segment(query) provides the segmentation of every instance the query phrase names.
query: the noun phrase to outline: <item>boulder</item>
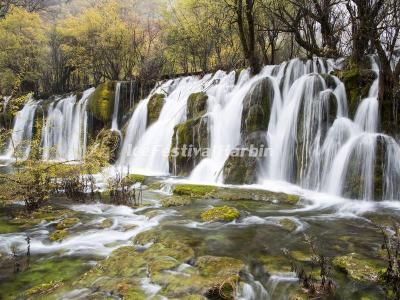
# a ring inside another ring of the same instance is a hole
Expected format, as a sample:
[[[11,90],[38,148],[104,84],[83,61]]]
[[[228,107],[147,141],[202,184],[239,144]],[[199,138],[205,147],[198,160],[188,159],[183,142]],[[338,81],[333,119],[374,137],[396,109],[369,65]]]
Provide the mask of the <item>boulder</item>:
[[[217,221],[230,222],[240,217],[240,212],[235,208],[227,206],[222,206],[224,207],[215,207],[206,211],[204,211],[201,215],[201,217],[202,221],[207,222],[213,222]]]
[[[184,123],[177,125],[174,129],[174,133],[172,139],[172,143],[169,158],[170,172],[175,175],[183,176],[188,175],[199,162],[204,158],[203,151],[207,151],[209,138],[208,125],[208,117],[203,117],[201,116],[194,119],[190,119]]]
[[[256,182],[257,178],[257,172],[258,158],[250,156],[250,153],[248,149],[243,149],[238,152],[238,150],[234,150],[229,157],[225,163],[223,170],[224,179],[224,183],[229,184],[252,184]]]
[[[271,108],[273,103],[274,91],[272,85],[272,83],[269,78],[262,78],[256,82],[245,97],[243,101],[243,108],[241,126],[241,132],[244,137],[253,132],[258,131],[267,131],[269,122]]]
[[[102,129],[99,133],[96,139],[98,143],[105,147],[108,150],[110,159],[109,163],[114,163],[116,160],[118,156],[118,152],[121,144],[121,136],[119,132],[108,129]]]
[[[203,92],[198,92],[200,93],[194,93],[189,96],[187,104],[187,120],[199,117],[205,114],[206,113],[208,96]]]

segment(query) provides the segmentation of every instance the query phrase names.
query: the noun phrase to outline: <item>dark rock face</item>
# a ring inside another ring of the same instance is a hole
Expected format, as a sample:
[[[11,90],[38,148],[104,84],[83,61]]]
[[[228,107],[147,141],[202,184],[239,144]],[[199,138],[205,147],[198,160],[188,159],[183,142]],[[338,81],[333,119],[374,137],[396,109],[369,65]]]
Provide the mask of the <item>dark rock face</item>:
[[[250,156],[249,150],[245,149],[238,149],[233,151],[228,159],[225,163],[223,170],[224,179],[224,183],[229,184],[251,184],[256,182],[257,176],[257,168],[258,164],[257,157]]]
[[[268,145],[266,132],[268,128],[274,95],[274,90],[271,82],[269,78],[262,78],[255,83],[243,100],[243,108],[241,124],[242,143],[243,149],[235,149],[226,162],[223,169],[224,183],[231,184],[251,184],[256,182],[257,176],[257,168],[260,158],[251,156],[248,147],[265,147]],[[243,152],[239,156],[238,152]]]
[[[196,165],[204,158],[203,151],[207,151],[209,144],[209,120],[206,114],[208,96],[202,92],[190,94],[187,104],[187,121],[177,125],[174,129],[174,133],[172,139],[171,149],[169,157],[170,172],[174,175],[184,176],[189,175]]]
[[[338,110],[338,105],[336,97],[333,92],[325,90],[324,81],[327,88],[330,84],[334,84],[331,76],[312,75],[312,80],[307,83],[313,85],[315,92],[311,95],[303,95],[301,101],[297,118],[296,147],[295,157],[293,161],[293,167],[294,169],[293,176],[290,180],[293,182],[301,182],[306,177],[306,173],[309,168],[314,147],[318,145],[322,147],[328,131],[336,118]],[[312,171],[315,172],[321,172],[320,168]],[[334,85],[329,88],[334,88]]]
[[[205,151],[208,147],[209,136],[208,125],[209,118],[200,116],[194,119],[190,119],[184,123],[177,125],[174,129],[174,134],[172,140],[172,144],[169,158],[170,168],[170,172],[175,175],[183,176],[188,175],[201,160],[203,158],[202,151]]]
[[[353,68],[348,70],[338,71],[336,74],[339,79],[344,83],[348,100],[349,112],[350,117],[354,117],[356,111],[359,104],[362,99],[368,96],[369,91],[372,84],[376,78],[376,74],[372,70],[366,69]]]
[[[207,107],[207,103],[208,97],[205,93],[201,92],[197,93],[195,93],[190,95],[188,99],[187,106],[187,118],[188,120],[194,118],[196,118],[205,114]]]
[[[157,121],[160,115],[163,105],[164,105],[165,95],[161,94],[154,94],[150,99],[148,103],[148,108],[147,123],[147,127]]]
[[[271,81],[267,78],[263,78],[256,82],[243,101],[243,111],[242,116],[241,131],[244,138],[249,134],[253,132],[262,130],[264,131],[268,129],[270,115],[274,94]]]

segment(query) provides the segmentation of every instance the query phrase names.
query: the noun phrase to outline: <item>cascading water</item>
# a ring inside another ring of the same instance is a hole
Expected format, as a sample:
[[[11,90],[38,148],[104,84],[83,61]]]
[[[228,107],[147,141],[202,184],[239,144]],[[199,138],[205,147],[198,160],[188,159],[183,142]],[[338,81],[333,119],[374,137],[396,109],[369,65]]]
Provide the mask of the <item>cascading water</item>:
[[[159,88],[160,93],[166,89],[168,90],[166,94],[165,101],[158,120],[148,128],[144,134],[137,142],[133,150],[134,154],[127,159],[129,169],[139,173],[157,175],[164,175],[169,174],[169,166],[168,159],[174,127],[178,124],[186,120],[186,106],[188,97],[193,93],[202,91],[207,82],[213,78],[210,74],[200,79],[198,77],[192,76],[168,81]]]
[[[307,61],[295,59],[277,66],[266,66],[259,75],[251,77],[248,70],[243,71],[236,81],[235,72],[227,73],[221,71],[201,78],[191,76],[168,81],[161,84],[152,91],[149,96],[138,104],[128,124],[117,166],[127,167],[135,173],[165,175],[170,174],[168,157],[175,125],[186,122],[187,100],[192,93],[204,92],[208,95],[207,114],[209,137],[209,147],[208,156],[199,162],[190,175],[190,180],[198,182],[223,183],[222,169],[231,151],[236,147],[245,145],[241,124],[244,100],[261,80],[267,79],[271,95],[268,128],[265,133],[270,152],[269,157],[260,161],[258,184],[268,181],[279,181],[295,183],[309,189],[357,199],[400,199],[400,192],[397,187],[400,171],[396,158],[400,151],[399,145],[394,139],[378,133],[379,124],[378,85],[379,67],[375,58],[371,57],[372,69],[377,76],[370,89],[368,97],[361,101],[352,121],[348,116],[347,98],[344,84],[330,73],[342,63],[318,58]],[[72,96],[53,102],[48,109],[46,122],[42,134],[43,160],[79,160],[85,151],[87,126],[86,105],[93,88],[78,101]],[[17,114],[12,140],[17,143],[31,139],[34,112],[37,104],[31,101]],[[147,128],[148,106],[151,96],[157,93],[165,94],[165,101],[158,120]],[[111,130],[119,130],[118,117],[121,83],[116,86]],[[30,148],[26,147],[25,157],[29,154]],[[6,156],[13,156],[10,149]],[[377,173],[380,181],[374,180]],[[358,182],[353,182],[355,177],[359,178]]]
[[[115,93],[114,106],[112,118],[112,123],[111,130],[120,132],[119,131],[118,120],[119,110],[120,96],[121,86],[121,82],[118,82],[116,85]]]
[[[241,143],[241,135],[240,131],[243,106],[243,100],[254,85],[263,77],[267,76],[272,73],[273,69],[269,67],[265,67],[259,75],[250,78],[248,70],[242,72],[236,85],[234,84],[235,74],[232,73],[220,80],[219,84],[211,88],[207,91],[208,99],[208,115],[210,118],[210,155],[201,161],[197,167],[193,171],[190,177],[191,180],[201,182],[222,182],[221,171],[227,158],[232,150]]]
[[[25,104],[22,110],[18,112],[15,118],[12,134],[11,138],[8,144],[7,151],[1,158],[9,160],[15,157],[22,160],[26,160],[29,156],[31,148],[31,143],[33,128],[35,113],[38,106],[38,102],[31,99]]]
[[[86,150],[87,136],[87,114],[86,107],[90,96],[94,91],[94,87],[84,92],[82,97],[78,102],[75,95],[53,102],[50,106],[47,113],[47,119],[42,134],[43,160],[49,160],[72,161],[81,160]]]

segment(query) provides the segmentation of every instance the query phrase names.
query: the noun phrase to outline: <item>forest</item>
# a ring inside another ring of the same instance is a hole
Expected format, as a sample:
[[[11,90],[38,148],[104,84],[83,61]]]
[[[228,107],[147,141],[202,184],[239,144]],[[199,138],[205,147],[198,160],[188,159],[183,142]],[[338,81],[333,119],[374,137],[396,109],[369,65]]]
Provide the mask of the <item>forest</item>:
[[[162,299],[211,300],[400,299],[400,2],[396,0],[0,0],[0,299]]]

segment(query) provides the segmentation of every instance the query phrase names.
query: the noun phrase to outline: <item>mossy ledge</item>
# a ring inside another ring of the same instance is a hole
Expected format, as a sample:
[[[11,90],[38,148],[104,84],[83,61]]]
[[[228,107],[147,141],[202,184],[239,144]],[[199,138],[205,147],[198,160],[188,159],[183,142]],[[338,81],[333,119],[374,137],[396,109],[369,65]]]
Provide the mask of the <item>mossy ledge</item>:
[[[336,257],[333,260],[333,265],[340,271],[344,273],[349,277],[354,280],[359,281],[366,281],[375,282],[379,280],[379,275],[385,270],[383,266],[377,265],[374,261],[362,258],[358,255],[354,253],[350,253],[350,254],[342,256]]]
[[[290,205],[296,205],[300,200],[300,196],[257,189],[249,189],[229,187],[220,187],[208,185],[182,184],[176,184],[173,189],[173,194],[180,196],[188,196],[194,198],[209,198],[230,201],[250,200],[263,201],[275,203],[280,203]]]
[[[203,212],[201,216],[202,221],[207,222],[221,221],[226,222],[230,222],[240,217],[240,212],[235,208],[233,208],[228,206],[225,206],[221,207],[215,207]]]

